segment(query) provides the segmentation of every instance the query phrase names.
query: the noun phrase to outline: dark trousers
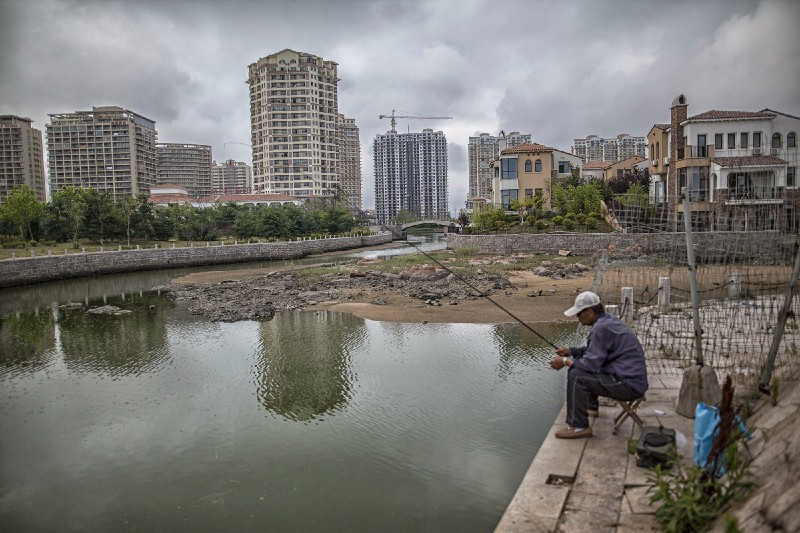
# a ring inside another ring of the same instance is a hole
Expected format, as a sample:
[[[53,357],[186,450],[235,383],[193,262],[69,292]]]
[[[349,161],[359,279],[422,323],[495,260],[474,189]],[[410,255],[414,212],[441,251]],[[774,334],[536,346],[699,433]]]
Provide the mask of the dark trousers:
[[[598,410],[598,396],[611,398],[616,400],[631,401],[643,396],[612,375],[600,373],[593,373],[577,368],[571,367],[568,372],[567,381],[567,424],[575,428],[589,428],[587,409]]]

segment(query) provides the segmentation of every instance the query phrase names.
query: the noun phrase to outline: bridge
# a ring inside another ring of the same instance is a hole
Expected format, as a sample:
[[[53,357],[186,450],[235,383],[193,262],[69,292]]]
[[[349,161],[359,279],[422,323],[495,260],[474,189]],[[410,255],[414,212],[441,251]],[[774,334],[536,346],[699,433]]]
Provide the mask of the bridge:
[[[408,223],[402,225],[401,228],[404,231],[412,227],[423,225],[436,225],[449,228],[450,224],[456,224],[449,220],[422,220]]]

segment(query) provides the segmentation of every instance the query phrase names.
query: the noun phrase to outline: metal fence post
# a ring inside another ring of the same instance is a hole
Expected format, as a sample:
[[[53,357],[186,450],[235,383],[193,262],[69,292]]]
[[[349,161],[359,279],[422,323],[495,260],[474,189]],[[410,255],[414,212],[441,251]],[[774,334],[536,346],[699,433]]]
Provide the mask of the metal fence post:
[[[800,274],[800,240],[795,241],[795,261],[790,284],[786,292],[784,304],[781,310],[775,330],[767,361],[764,368],[759,385],[759,390],[764,393],[770,393],[769,387],[776,357],[785,328],[786,323],[797,287],[798,281]]]

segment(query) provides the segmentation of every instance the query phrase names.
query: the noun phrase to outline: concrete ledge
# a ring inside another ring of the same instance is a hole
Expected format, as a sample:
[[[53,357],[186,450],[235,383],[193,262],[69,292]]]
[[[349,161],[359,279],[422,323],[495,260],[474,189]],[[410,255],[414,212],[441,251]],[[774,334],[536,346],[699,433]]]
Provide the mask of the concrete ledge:
[[[112,273],[254,261],[294,259],[314,254],[371,246],[391,242],[392,236],[389,232],[375,235],[341,237],[309,240],[185,248],[167,248],[114,251],[20,258],[0,261],[0,288],[78,277]]]

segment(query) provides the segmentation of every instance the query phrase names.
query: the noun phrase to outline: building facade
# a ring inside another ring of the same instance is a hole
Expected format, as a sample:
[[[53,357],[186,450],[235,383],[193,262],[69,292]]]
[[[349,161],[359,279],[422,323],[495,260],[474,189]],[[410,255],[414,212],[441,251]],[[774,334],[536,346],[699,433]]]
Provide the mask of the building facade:
[[[682,230],[684,213],[681,191],[685,186],[689,195],[693,227],[701,231],[750,230],[798,230],[798,213],[800,209],[800,194],[797,176],[798,159],[797,136],[800,131],[800,118],[769,109],[758,111],[725,111],[713,110],[688,117],[688,100],[683,94],[672,101],[669,124],[655,124],[648,135],[652,155],[649,161],[651,181],[651,199],[664,206],[673,229]]]
[[[536,143],[524,143],[501,151],[500,158],[491,164],[493,178],[492,187],[492,204],[510,210],[513,202],[522,198],[543,197],[545,206],[549,209],[551,205],[551,193],[552,179],[570,177],[572,169],[578,167],[581,163],[579,156]]]
[[[359,129],[356,125],[354,119],[347,118],[339,113],[337,125],[338,167],[339,182],[341,190],[346,197],[350,210],[357,214],[361,211],[362,198],[361,150],[360,146]]]
[[[32,127],[32,119],[11,115],[0,115],[0,204],[15,186],[25,185],[31,188],[40,202],[46,201],[46,195],[43,146],[41,131]]]
[[[66,187],[89,188],[108,193],[117,198],[134,196],[140,193],[149,193],[150,187],[157,182],[156,157],[156,146],[157,134],[154,121],[117,106],[93,107],[92,111],[77,111],[73,113],[49,115],[51,122],[46,126],[47,136],[48,163],[51,193],[57,192]]]
[[[613,138],[601,138],[595,135],[590,135],[585,138],[574,138],[572,153],[580,157],[585,162],[605,162],[614,163],[635,156],[646,157],[647,143],[647,137],[631,136],[625,132]]]
[[[211,194],[212,184],[211,172],[212,166],[212,151],[211,146],[205,145],[174,143],[160,143],[156,144],[158,182],[174,184],[184,187],[191,196],[199,197]]]
[[[338,183],[336,129],[338,110],[338,90],[337,63],[311,54],[286,49],[280,52],[263,57],[248,67],[251,121],[251,140],[253,160],[253,190],[260,193],[285,194],[298,197],[330,197],[335,194]]]
[[[212,194],[243,194],[252,192],[252,170],[250,166],[243,162],[239,162],[234,160],[228,160],[223,163],[217,163],[214,161],[211,168],[211,186]]]
[[[385,134],[376,135],[373,146],[375,189],[375,198],[378,222],[382,224],[388,223],[400,210],[405,210],[425,219],[442,219],[449,216],[448,206],[447,143],[443,132],[426,129],[419,133],[397,133],[391,130]]]
[[[521,144],[531,142],[531,135],[512,132],[507,135],[501,131],[497,137],[483,132],[478,136],[473,136],[469,138],[468,148],[469,182],[468,202],[477,198],[491,198],[491,187],[492,177],[490,167],[491,162],[499,158],[500,146],[503,141],[506,147],[511,147]]]

